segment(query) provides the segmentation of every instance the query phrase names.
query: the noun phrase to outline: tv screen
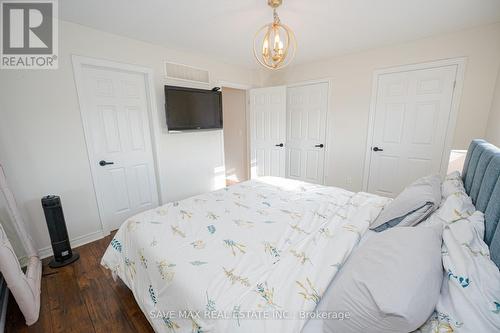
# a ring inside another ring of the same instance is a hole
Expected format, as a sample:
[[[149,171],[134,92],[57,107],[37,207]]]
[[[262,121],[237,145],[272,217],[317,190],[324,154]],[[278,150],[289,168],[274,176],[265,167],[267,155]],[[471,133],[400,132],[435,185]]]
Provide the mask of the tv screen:
[[[165,86],[165,93],[166,113],[167,125],[169,130],[182,130],[205,129],[218,129],[222,128],[222,107],[221,92],[215,91],[189,88],[170,86]]]

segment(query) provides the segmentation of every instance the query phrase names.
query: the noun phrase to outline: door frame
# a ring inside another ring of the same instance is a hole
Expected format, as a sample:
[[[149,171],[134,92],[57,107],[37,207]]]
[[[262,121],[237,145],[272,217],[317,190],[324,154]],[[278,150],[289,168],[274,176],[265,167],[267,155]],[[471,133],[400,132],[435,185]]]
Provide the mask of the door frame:
[[[331,102],[333,90],[333,79],[330,77],[326,77],[328,78],[315,79],[303,81],[295,82],[291,84],[287,84],[286,88],[298,87],[308,85],[324,83],[327,83],[328,86],[326,118],[325,141],[325,148],[324,150],[325,154],[323,164],[324,169],[323,174],[322,184],[320,185],[325,185],[327,183],[329,172],[328,166],[330,161],[330,152],[329,148],[333,138],[333,134],[332,127],[333,129],[331,110],[332,106]],[[287,174],[288,162],[285,170],[285,174]],[[287,97],[287,103],[288,101],[288,95]],[[285,158],[288,160],[288,157]],[[288,154],[285,155],[288,156]]]
[[[157,110],[157,105],[154,90],[154,76],[152,68],[101,59],[76,55],[72,55],[73,71],[80,111],[81,120],[84,133],[87,156],[91,173],[92,183],[98,210],[99,218],[104,236],[109,234],[111,230],[110,226],[106,225],[105,220],[102,215],[104,210],[102,205],[103,199],[100,194],[96,189],[95,183],[97,178],[96,172],[94,167],[96,162],[93,160],[92,151],[90,145],[91,140],[89,136],[90,130],[86,115],[88,111],[84,97],[83,73],[82,73],[84,66],[86,66],[108,70],[131,72],[142,74],[144,77],[148,114],[148,122],[150,130],[150,135],[153,159],[153,165],[155,177],[155,185],[158,197],[158,205],[163,203],[160,186],[160,177],[159,170],[161,170],[160,165],[159,153],[160,131],[160,123]]]
[[[463,84],[467,57],[460,57],[427,62],[377,69],[373,72],[371,99],[369,113],[368,132],[365,150],[365,157],[363,179],[363,192],[368,190],[369,175],[371,164],[371,149],[373,141],[374,128],[373,128],[375,120],[379,77],[384,74],[398,73],[425,69],[429,69],[455,65],[457,66],[457,71],[453,93],[450,113],[446,130],[444,150],[440,164],[440,174],[445,176],[447,168],[447,162],[449,158],[452,147],[457,118],[463,89]]]

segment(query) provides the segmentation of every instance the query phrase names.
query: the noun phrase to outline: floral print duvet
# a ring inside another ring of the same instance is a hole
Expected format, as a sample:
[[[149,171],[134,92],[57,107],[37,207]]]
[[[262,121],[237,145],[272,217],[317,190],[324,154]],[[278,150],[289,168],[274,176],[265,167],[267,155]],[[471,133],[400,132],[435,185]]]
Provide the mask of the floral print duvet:
[[[303,314],[314,310],[324,291],[367,229],[389,199],[365,193],[354,193],[338,188],[311,184],[288,179],[264,177],[165,205],[139,214],[125,221],[112,240],[102,259],[102,264],[123,280],[132,291],[139,305],[156,332],[300,332],[307,319]]]

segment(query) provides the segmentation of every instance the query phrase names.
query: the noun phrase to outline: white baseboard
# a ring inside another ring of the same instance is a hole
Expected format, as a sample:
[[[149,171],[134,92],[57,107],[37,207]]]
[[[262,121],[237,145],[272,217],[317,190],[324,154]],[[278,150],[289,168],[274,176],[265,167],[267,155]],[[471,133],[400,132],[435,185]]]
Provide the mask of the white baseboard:
[[[98,231],[94,232],[86,235],[80,236],[70,240],[70,242],[72,249],[76,248],[76,247],[84,245],[97,240],[101,239],[107,235],[101,230]],[[48,257],[53,256],[52,246],[48,246],[41,249],[39,249],[39,254],[41,259],[43,259]]]

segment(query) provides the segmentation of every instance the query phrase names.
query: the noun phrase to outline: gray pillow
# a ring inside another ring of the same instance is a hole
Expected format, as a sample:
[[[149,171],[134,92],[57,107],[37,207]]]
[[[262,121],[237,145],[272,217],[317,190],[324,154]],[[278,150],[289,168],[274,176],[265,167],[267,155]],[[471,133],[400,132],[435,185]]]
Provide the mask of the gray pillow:
[[[327,309],[331,311],[349,312],[349,319],[339,320],[324,320],[323,325],[323,333],[374,332],[410,332],[421,326],[433,312],[439,297],[443,274],[441,259],[441,229],[423,227],[419,228],[402,227],[392,229],[372,236],[353,254],[332,283]]]
[[[438,208],[441,201],[441,179],[439,175],[434,175],[421,178],[416,181],[407,187],[390,203],[384,208],[380,214],[371,225],[370,229],[379,232],[395,226],[414,226],[426,219]]]

